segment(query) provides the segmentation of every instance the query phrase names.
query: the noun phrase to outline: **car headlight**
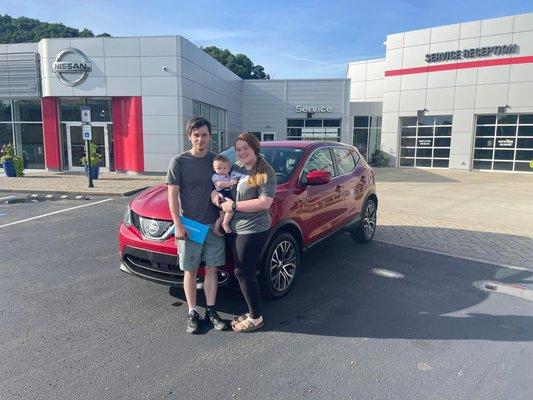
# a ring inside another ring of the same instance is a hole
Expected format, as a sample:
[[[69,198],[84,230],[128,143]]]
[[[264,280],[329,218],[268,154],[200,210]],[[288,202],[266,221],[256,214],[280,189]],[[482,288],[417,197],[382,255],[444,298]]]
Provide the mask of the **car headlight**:
[[[131,226],[132,224],[131,213],[131,209],[129,205],[130,204],[128,204],[124,214],[123,221],[124,225],[127,227]]]

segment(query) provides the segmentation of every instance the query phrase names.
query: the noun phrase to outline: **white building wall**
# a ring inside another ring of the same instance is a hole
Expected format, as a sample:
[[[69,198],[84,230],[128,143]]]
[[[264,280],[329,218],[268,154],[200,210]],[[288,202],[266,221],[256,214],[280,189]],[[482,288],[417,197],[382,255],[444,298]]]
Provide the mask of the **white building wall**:
[[[383,96],[382,149],[392,155],[392,160],[396,165],[399,148],[399,116],[416,116],[417,110],[428,109],[426,115],[453,115],[452,135],[450,155],[450,168],[463,169],[470,169],[474,136],[474,122],[476,114],[489,113],[495,114],[499,106],[510,105],[510,113],[533,112],[533,98],[530,94],[533,89],[533,63],[517,64],[398,75],[385,77]],[[401,33],[387,36],[385,66],[386,71],[446,64],[452,64],[457,61],[426,63],[425,54],[430,53],[515,43],[520,47],[519,54],[458,60],[464,62],[511,57],[533,56],[533,13],[471,22]]]
[[[193,99],[227,110],[227,135],[235,135],[242,128],[242,86],[241,79],[189,41],[179,36],[158,37],[44,39],[37,45],[41,58],[41,72],[43,96],[66,97],[84,97],[142,96],[144,161],[145,170],[149,172],[163,172],[167,170],[170,158],[190,147],[186,134],[186,124],[193,112]],[[52,71],[52,64],[59,51],[72,46],[82,51],[92,61],[92,71],[85,82],[75,87],[70,87],[60,82]]]
[[[350,102],[379,102],[383,101],[383,94],[384,74],[386,62],[384,58],[348,63],[347,78],[351,80],[350,87]]]
[[[296,106],[325,106],[333,108],[332,112],[315,112],[312,118],[342,118],[341,138],[343,142],[348,141],[349,117],[349,79],[318,79],[314,80],[243,80],[243,131],[275,131],[277,140],[284,140],[286,136],[286,118],[305,118],[307,114],[296,112]]]

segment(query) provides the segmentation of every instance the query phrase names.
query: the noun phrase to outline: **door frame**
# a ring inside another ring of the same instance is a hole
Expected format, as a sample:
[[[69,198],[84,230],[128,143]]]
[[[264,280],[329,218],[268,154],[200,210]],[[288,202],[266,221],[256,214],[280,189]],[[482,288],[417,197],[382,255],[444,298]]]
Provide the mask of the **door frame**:
[[[65,123],[66,127],[67,145],[68,163],[69,171],[76,172],[84,172],[84,167],[73,166],[72,161],[71,136],[71,127],[80,127],[81,130],[82,122],[69,122]],[[109,122],[91,122],[92,127],[102,127],[104,131],[105,163],[106,161],[105,165],[99,167],[105,172],[109,172],[110,155],[109,152],[109,145],[108,126]]]

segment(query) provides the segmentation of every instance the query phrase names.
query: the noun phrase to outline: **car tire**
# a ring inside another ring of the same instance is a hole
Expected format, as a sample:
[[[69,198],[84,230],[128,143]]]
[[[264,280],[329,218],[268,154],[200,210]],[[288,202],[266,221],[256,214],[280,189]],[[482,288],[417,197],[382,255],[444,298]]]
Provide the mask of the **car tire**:
[[[280,298],[287,294],[293,286],[300,263],[301,250],[298,242],[293,235],[287,232],[284,232],[277,235],[268,243],[262,263],[260,278],[261,294],[267,298]]]
[[[367,243],[371,241],[374,237],[377,225],[377,208],[376,203],[374,199],[368,199],[365,203],[362,210],[361,221],[355,226],[351,232],[351,235],[354,240],[360,243]]]

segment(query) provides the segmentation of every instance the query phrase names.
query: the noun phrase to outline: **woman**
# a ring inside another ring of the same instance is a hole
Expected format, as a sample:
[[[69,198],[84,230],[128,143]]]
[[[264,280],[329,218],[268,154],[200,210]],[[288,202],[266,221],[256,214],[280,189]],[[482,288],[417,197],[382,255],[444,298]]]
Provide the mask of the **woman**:
[[[237,138],[234,145],[238,161],[243,165],[234,165],[231,170],[243,174],[236,186],[234,200],[226,200],[221,206],[222,210],[234,214],[229,225],[232,231],[231,240],[234,258],[235,274],[248,307],[248,313],[236,318],[232,322],[232,329],[237,332],[250,332],[261,328],[264,322],[260,309],[260,298],[259,287],[255,272],[258,256],[262,251],[269,236],[271,225],[270,207],[273,201],[276,189],[276,178],[273,168],[260,156],[260,142],[254,135],[247,133],[242,133]]]

